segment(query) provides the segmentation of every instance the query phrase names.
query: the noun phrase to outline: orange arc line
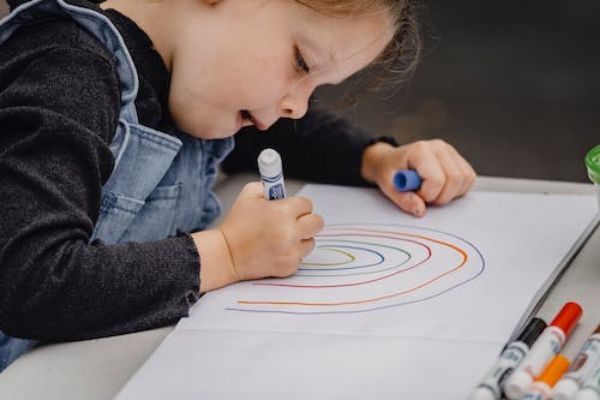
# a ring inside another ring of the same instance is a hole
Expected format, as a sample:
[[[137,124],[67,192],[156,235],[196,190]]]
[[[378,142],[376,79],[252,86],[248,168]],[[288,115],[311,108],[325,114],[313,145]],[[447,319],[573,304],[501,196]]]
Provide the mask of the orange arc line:
[[[468,254],[462,249],[450,243],[418,235],[408,234],[386,231],[378,231],[366,229],[354,229],[354,231],[376,233],[383,233],[401,236],[415,237],[435,242],[449,247],[460,253],[463,258],[462,262],[456,267],[442,274],[411,289],[379,297],[362,300],[343,302],[296,302],[274,301],[256,301],[242,300],[238,301],[238,304],[252,305],[271,305],[294,306],[338,306],[364,304],[377,301],[384,300],[413,292],[438,280],[447,275],[456,271],[464,266],[468,259]]]

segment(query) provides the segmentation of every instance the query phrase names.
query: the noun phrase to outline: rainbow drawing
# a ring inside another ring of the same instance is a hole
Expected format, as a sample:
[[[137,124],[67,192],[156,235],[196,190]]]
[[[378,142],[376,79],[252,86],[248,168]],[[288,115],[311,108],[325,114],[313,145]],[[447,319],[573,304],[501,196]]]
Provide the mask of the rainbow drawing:
[[[242,297],[225,309],[232,311],[261,313],[306,314],[338,314],[368,312],[418,303],[436,298],[457,289],[480,276],[485,270],[485,260],[480,251],[469,241],[456,235],[438,230],[406,225],[353,223],[327,226],[318,236],[315,250],[303,260],[298,271],[294,276],[284,279],[272,279],[253,282],[249,291],[244,291]]]

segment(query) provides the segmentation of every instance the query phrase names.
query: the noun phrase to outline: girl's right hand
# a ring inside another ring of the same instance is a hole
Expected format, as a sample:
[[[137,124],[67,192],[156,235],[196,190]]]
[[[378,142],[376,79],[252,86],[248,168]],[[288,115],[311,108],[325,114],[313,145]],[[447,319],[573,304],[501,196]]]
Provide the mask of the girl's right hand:
[[[314,236],[323,229],[324,222],[322,217],[312,213],[312,202],[306,197],[291,197],[284,199],[272,201],[264,199],[262,183],[254,182],[246,185],[241,192],[224,221],[217,229],[221,231],[230,251],[231,263],[236,280],[246,280],[270,277],[287,277],[296,272],[302,258],[311,252],[315,245]]]

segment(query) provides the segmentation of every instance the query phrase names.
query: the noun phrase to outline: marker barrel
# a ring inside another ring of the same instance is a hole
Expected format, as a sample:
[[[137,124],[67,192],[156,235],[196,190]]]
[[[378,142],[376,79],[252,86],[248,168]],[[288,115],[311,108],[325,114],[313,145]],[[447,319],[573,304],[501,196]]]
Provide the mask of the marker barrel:
[[[575,394],[574,400],[600,400],[600,363],[597,363],[591,375],[584,383],[581,390]]]
[[[415,170],[398,170],[394,176],[393,181],[395,189],[401,192],[413,191],[419,189],[422,183],[422,179]]]
[[[482,382],[472,393],[468,400],[496,400],[500,399],[502,394],[501,385],[503,381],[519,364],[525,357],[529,350],[528,346],[521,342],[513,342],[504,350],[491,371],[485,377]]]
[[[542,320],[538,318],[533,318],[527,325],[516,340],[506,346],[493,367],[471,394],[468,400],[497,400],[501,398],[502,392],[501,386],[504,381],[521,362],[529,351],[531,346],[537,339],[546,327],[546,323]]]
[[[266,199],[271,200],[282,199],[286,197],[286,192],[282,169],[282,162],[279,153],[272,149],[265,149],[259,154],[258,161],[258,165],[264,190],[264,195]]]
[[[592,374],[600,361],[600,327],[598,327],[595,332],[585,343],[575,358],[570,369],[558,383],[553,391],[553,399],[558,400],[570,400]]]
[[[534,382],[531,386],[529,390],[522,398],[522,400],[551,400],[551,388],[546,384],[542,382]]]
[[[566,339],[578,321],[582,313],[582,309],[578,304],[570,302],[566,304],[557,315],[552,322],[544,331],[535,343],[523,361],[515,371],[508,379],[503,387],[506,395],[511,400],[519,400],[524,396],[535,378],[543,371],[550,360],[554,356],[560,351]]]
[[[552,388],[561,377],[565,373],[569,367],[569,359],[560,354],[555,356],[533,384],[532,384],[527,393],[523,398],[523,400],[548,400],[552,398]]]
[[[505,383],[504,390],[508,398],[512,400],[520,400],[526,393],[529,387],[533,382],[534,378],[541,373],[551,358],[559,352],[563,345],[566,338],[564,333],[559,327],[549,326],[544,331],[535,343],[528,354],[520,365]]]
[[[578,392],[577,393],[573,399],[574,400],[600,400],[600,393],[594,389],[590,389],[586,388]]]

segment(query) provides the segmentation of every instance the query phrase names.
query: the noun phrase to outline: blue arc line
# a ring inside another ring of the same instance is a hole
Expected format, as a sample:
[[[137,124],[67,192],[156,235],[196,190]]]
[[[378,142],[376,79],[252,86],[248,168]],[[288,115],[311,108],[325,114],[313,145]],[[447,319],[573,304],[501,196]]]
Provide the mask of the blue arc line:
[[[440,292],[423,298],[382,306],[359,310],[324,311],[315,311],[299,312],[289,311],[267,310],[253,310],[230,307],[225,308],[225,310],[255,313],[270,313],[279,314],[302,315],[320,315],[343,314],[352,314],[369,312],[382,310],[407,305],[418,303],[436,298],[475,279],[485,271],[485,262],[482,256],[476,248],[476,250],[482,258],[482,265],[481,269],[477,274],[470,278],[446,289]]]
[[[307,277],[330,277],[341,276],[345,277],[349,276],[362,275],[377,274],[386,271],[395,269],[409,262],[413,257],[409,252],[401,248],[392,246],[375,243],[367,242],[362,242],[349,240],[333,239],[320,239],[321,242],[330,242],[353,243],[367,244],[373,246],[386,248],[403,253],[407,258],[407,259],[398,264],[392,266],[387,268],[379,269],[372,271],[361,272],[340,274],[317,274],[301,273],[297,273],[296,276]],[[315,269],[307,268],[300,268],[299,271],[309,271]],[[335,269],[327,269],[327,271],[331,270]],[[377,254],[381,253],[376,252]]]
[[[345,267],[323,268],[299,268],[300,271],[323,271],[346,270],[357,269],[370,267],[382,264],[384,260],[384,256],[379,252],[370,249],[353,246],[343,245],[326,245],[322,246],[316,246],[319,248],[325,247],[332,248],[344,248],[363,251],[373,253],[379,257],[379,261],[369,264],[361,265],[350,267]]]
[[[406,225],[386,224],[362,223],[349,223],[347,224],[340,224],[330,225],[327,227],[337,227],[348,226],[357,227],[358,225],[371,226],[378,226],[401,227],[425,231],[434,232],[449,236],[459,240],[469,245],[477,254],[481,261],[481,268],[475,275],[468,279],[458,283],[442,291],[423,298],[381,306],[358,310],[319,311],[305,311],[307,312],[295,311],[265,310],[254,310],[231,307],[226,307],[225,310],[252,313],[286,314],[293,315],[302,315],[306,316],[319,315],[348,314],[353,314],[377,311],[418,303],[433,299],[438,297],[470,282],[477,278],[485,271],[486,267],[485,259],[479,249],[469,241],[456,235],[437,230]]]

